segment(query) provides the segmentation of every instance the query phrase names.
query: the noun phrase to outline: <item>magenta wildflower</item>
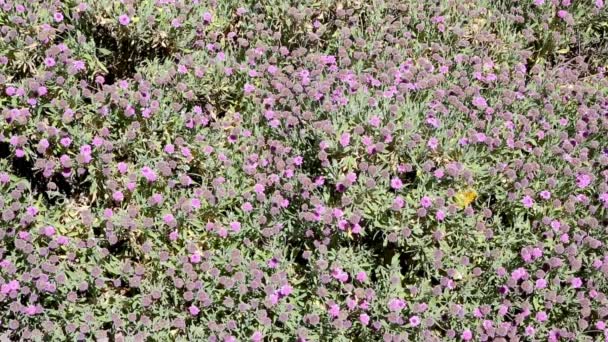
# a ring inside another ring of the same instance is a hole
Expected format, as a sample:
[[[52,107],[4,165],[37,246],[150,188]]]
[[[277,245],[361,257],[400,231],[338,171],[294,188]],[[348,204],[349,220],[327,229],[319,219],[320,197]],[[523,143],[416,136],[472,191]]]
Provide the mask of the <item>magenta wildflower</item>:
[[[521,201],[525,208],[530,208],[534,205],[534,201],[530,196],[526,195],[526,197],[525,195]]]
[[[579,174],[577,177],[577,186],[582,189],[583,189],[590,185],[591,183],[591,177],[587,174]]]
[[[349,133],[343,133],[340,137],[340,141],[339,141],[342,147],[347,147],[350,143],[350,139],[351,137]]]
[[[118,20],[121,25],[125,26],[129,25],[130,21],[131,21],[128,15],[124,14],[123,14],[119,16]]]
[[[200,309],[196,306],[195,305],[191,305],[189,308],[189,312],[192,316],[196,316],[200,313]]]
[[[146,178],[148,182],[152,182],[156,181],[157,177],[156,173],[150,168],[146,166],[141,169],[141,171],[142,175]]]
[[[403,184],[400,178],[395,177],[391,179],[391,188],[398,190],[402,188],[403,186]]]
[[[423,196],[420,201],[420,205],[424,208],[428,208],[432,205],[432,201],[430,197],[426,196]]]

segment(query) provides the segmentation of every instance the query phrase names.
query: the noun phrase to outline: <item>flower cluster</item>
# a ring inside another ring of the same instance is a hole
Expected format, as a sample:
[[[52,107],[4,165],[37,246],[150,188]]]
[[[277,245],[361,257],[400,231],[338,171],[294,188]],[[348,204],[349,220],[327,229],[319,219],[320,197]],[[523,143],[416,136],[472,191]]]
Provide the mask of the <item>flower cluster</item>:
[[[608,7],[601,0],[441,1],[220,1],[0,0],[0,337],[4,340],[87,340],[324,341],[332,339],[370,341],[608,341],[608,117],[607,40]]]

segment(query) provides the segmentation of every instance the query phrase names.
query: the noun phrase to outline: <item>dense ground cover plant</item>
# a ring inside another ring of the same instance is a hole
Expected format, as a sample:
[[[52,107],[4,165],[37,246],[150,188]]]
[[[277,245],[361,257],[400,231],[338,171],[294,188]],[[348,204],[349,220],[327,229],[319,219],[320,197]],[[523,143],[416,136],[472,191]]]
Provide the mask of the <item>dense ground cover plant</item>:
[[[608,338],[608,255],[606,247],[608,222],[608,12],[603,0],[408,1],[396,0],[216,1],[146,0],[22,1],[0,0],[0,335],[5,339],[41,340],[378,341],[536,341],[599,341]]]

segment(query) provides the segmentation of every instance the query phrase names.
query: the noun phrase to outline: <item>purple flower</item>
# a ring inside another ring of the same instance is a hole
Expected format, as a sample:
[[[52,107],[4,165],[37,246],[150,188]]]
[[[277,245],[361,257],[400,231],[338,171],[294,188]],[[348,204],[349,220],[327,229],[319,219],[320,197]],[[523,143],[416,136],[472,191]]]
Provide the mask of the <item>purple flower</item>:
[[[402,182],[399,178],[395,177],[391,179],[391,187],[396,190],[398,190],[402,188],[403,187],[403,183]]]
[[[424,196],[420,201],[421,206],[424,208],[428,208],[432,205],[432,201],[430,197],[426,196]]]
[[[53,17],[56,22],[62,22],[64,18],[63,14],[59,12],[55,12],[57,13],[54,13]]]
[[[120,191],[115,191],[112,196],[114,200],[114,201],[119,202],[123,201],[124,197],[123,193]]]
[[[543,278],[541,278],[536,280],[535,287],[538,289],[542,289],[546,288],[547,284],[547,281]]]
[[[528,326],[525,328],[525,332],[526,336],[533,336],[535,334],[535,330],[534,327],[530,326]]]
[[[209,23],[212,21],[212,14],[208,12],[204,12],[206,13],[203,13],[203,21],[208,24]]]
[[[467,329],[462,332],[461,337],[464,341],[468,341],[472,339],[473,337],[473,335],[470,329]]]
[[[419,325],[421,321],[421,319],[417,316],[413,316],[409,318],[409,322],[411,326],[415,327]]]
[[[152,182],[156,181],[157,177],[156,173],[150,168],[146,166],[141,169],[141,171],[142,175],[146,178],[148,182]]]
[[[202,259],[200,253],[198,252],[194,252],[196,253],[191,254],[189,258],[191,263],[195,264],[200,263]]]
[[[343,133],[340,137],[340,141],[339,141],[342,147],[347,147],[350,143],[350,137],[351,137],[349,133]]]
[[[252,85],[248,83],[244,85],[244,90],[245,94],[249,94],[252,93],[255,89],[256,88]]]
[[[125,26],[129,25],[130,21],[130,17],[125,14],[123,14],[119,16],[118,20],[121,25]]]
[[[42,233],[47,236],[49,237],[54,235],[56,231],[54,227],[52,226],[47,226],[43,228]]]
[[[439,144],[438,138],[432,137],[428,140],[427,145],[431,150],[436,150]]]
[[[582,278],[577,277],[573,277],[571,281],[571,286],[576,289],[581,287],[583,283],[581,279]]]
[[[338,317],[340,314],[340,309],[339,305],[335,304],[333,304],[329,306],[328,313],[329,313],[331,317]]]
[[[169,213],[170,214],[165,214],[163,217],[163,221],[168,225],[174,225],[175,223],[175,219],[173,215]]]
[[[525,208],[530,208],[534,205],[534,201],[533,200],[530,196],[526,195],[521,201]]]
[[[264,186],[264,185],[258,183],[254,185],[254,191],[258,194],[264,194],[265,187]]]
[[[539,322],[544,322],[548,319],[548,315],[544,311],[540,311],[535,315],[535,319]]]
[[[477,96],[473,98],[472,104],[478,108],[479,109],[483,110],[487,108],[487,103],[486,99],[480,96]]]
[[[577,177],[577,186],[582,189],[583,189],[590,185],[591,183],[591,177],[587,174],[579,174]]]
[[[230,227],[234,233],[239,233],[241,229],[241,223],[237,221],[234,221],[230,223]]]
[[[359,321],[360,321],[362,325],[367,326],[369,324],[370,318],[368,314],[362,313],[359,317]]]
[[[550,199],[551,197],[551,192],[550,192],[546,190],[540,192],[540,197],[546,200]]]
[[[56,63],[55,59],[51,57],[48,57],[44,59],[44,62],[45,66],[50,68],[56,65]]]
[[[394,312],[398,312],[405,308],[406,304],[402,299],[396,298],[392,298],[394,299],[389,300],[388,305],[389,310]]]
[[[255,331],[251,336],[251,342],[261,342],[263,339],[264,335],[259,331]]]
[[[192,304],[189,308],[189,313],[193,316],[195,316],[199,314],[200,310],[197,306],[193,305]]]

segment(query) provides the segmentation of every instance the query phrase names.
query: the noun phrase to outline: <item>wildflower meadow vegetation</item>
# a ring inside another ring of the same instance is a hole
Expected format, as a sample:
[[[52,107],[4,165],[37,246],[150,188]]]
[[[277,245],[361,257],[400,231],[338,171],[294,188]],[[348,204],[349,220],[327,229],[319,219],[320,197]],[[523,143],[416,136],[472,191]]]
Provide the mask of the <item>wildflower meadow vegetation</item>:
[[[608,4],[595,0],[0,0],[0,341],[362,341],[606,341],[608,335]]]

